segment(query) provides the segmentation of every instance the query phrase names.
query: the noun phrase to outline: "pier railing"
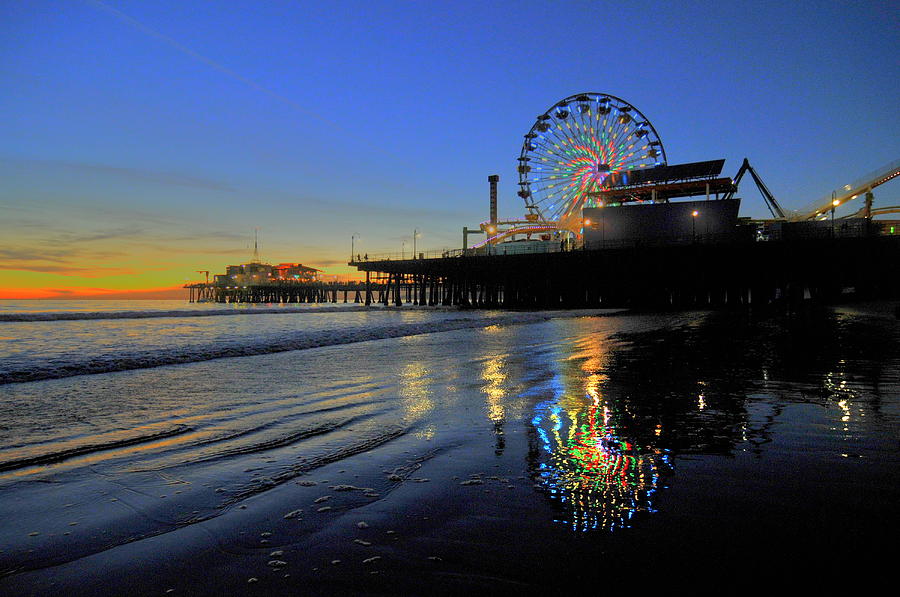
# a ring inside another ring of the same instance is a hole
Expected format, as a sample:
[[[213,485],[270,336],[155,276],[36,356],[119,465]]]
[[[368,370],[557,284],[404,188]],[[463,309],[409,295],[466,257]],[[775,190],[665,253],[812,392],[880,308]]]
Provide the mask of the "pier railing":
[[[389,253],[357,256],[349,265],[363,265],[368,262],[393,261],[406,261],[455,258],[461,257],[542,254],[568,252],[580,250],[613,249],[661,245],[721,242],[728,240],[734,240],[733,235],[697,235],[693,237],[643,240],[602,241],[587,243],[572,240],[516,242],[462,249],[447,249],[421,252],[415,257],[410,253]]]
[[[415,256],[411,252],[399,253],[367,254],[354,257],[349,265],[364,265],[369,262],[392,261],[409,261],[479,256],[502,256],[557,253],[585,250],[607,250],[652,247],[681,246],[695,244],[729,244],[804,239],[853,238],[892,234],[894,222],[858,218],[847,220],[781,223],[741,227],[735,231],[724,234],[700,234],[672,237],[617,240],[606,240],[586,242],[569,240],[510,242],[465,249],[445,249],[420,252]]]
[[[367,254],[354,255],[348,264],[352,265],[374,261],[398,261],[430,259],[440,259],[454,257],[459,257],[463,253],[462,249],[452,249],[447,248],[438,250],[420,251],[415,254],[411,251],[393,253]]]

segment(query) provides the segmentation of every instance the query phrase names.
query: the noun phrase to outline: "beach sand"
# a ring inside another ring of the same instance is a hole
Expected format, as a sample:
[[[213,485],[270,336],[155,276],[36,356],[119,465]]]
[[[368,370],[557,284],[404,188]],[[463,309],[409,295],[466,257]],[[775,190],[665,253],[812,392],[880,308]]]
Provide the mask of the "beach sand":
[[[885,355],[885,343],[866,349],[879,325],[891,342],[898,329],[886,319],[845,322],[828,315],[836,342],[822,347],[819,333],[782,335],[769,325],[735,324],[734,316],[706,314],[623,321],[580,319],[549,323],[554,339],[525,325],[484,331],[478,348],[462,356],[445,348],[471,345],[472,330],[369,342],[370,349],[407,365],[417,362],[429,373],[410,376],[408,367],[385,372],[367,392],[398,402],[407,418],[366,410],[345,424],[347,437],[331,444],[288,445],[176,466],[149,466],[141,452],[127,462],[128,476],[85,463],[5,489],[0,514],[4,521],[0,593],[12,595],[231,595],[235,594],[372,595],[557,594],[576,591],[649,590],[678,585],[709,589],[778,581],[783,588],[825,579],[828,560],[837,557],[843,570],[881,565],[889,555],[875,544],[900,497],[896,436],[900,414],[896,350]],[[841,376],[853,386],[827,385],[836,362],[852,353],[858,359],[852,373]],[[305,350],[306,364],[334,362],[348,347]],[[793,352],[817,344],[816,357]],[[769,379],[747,375],[764,367]],[[765,337],[757,351],[747,347]]]

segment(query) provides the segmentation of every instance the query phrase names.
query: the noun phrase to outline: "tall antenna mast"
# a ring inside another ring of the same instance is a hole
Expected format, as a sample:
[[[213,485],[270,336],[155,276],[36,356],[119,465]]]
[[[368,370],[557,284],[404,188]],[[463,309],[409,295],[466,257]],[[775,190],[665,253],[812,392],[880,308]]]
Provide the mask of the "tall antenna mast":
[[[258,248],[258,232],[259,228],[258,227],[254,229],[254,251],[253,256],[252,263],[260,263]]]

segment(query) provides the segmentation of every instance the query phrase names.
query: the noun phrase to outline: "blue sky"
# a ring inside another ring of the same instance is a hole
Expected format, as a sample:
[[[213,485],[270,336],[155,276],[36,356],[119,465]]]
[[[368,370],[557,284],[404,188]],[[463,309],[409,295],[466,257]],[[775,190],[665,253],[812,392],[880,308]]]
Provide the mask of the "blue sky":
[[[610,93],[631,102],[651,120],[665,145],[669,164],[726,157],[725,174],[733,175],[746,155],[784,206],[797,208],[900,156],[898,105],[898,10],[889,2],[642,2],[121,2],[8,0],[0,5],[0,230],[0,287],[29,274],[28,284],[89,284],[72,273],[96,263],[109,270],[96,288],[126,284],[180,283],[196,269],[216,268],[247,257],[247,238],[259,226],[264,257],[274,261],[298,260],[339,274],[354,232],[360,234],[359,249],[372,253],[399,250],[414,228],[421,229],[420,248],[457,247],[463,224],[473,226],[487,217],[487,174],[500,173],[500,215],[521,216],[515,168],[523,137],[537,116],[562,97],[585,91]],[[755,189],[744,186],[742,215],[768,215]],[[896,181],[876,190],[876,205],[900,204]],[[152,279],[142,272],[156,266]]]

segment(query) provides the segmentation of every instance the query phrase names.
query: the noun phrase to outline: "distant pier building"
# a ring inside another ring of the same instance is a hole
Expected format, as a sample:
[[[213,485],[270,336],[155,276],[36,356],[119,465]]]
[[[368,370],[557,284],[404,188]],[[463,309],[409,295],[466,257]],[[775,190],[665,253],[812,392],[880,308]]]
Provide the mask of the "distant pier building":
[[[253,258],[249,263],[226,266],[224,274],[214,275],[211,284],[208,279],[208,272],[200,271],[207,274],[207,282],[187,284],[190,302],[312,302],[337,301],[337,284],[326,284],[321,279],[321,270],[294,262],[286,262],[275,265],[262,262],[259,258],[258,249],[255,242]],[[344,285],[345,297],[350,288]]]
[[[226,266],[226,274],[214,275],[214,284],[218,286],[243,286],[290,282],[301,283],[316,282],[320,280],[321,270],[303,265],[299,263],[282,263],[275,265],[258,262],[251,262],[244,264]]]

